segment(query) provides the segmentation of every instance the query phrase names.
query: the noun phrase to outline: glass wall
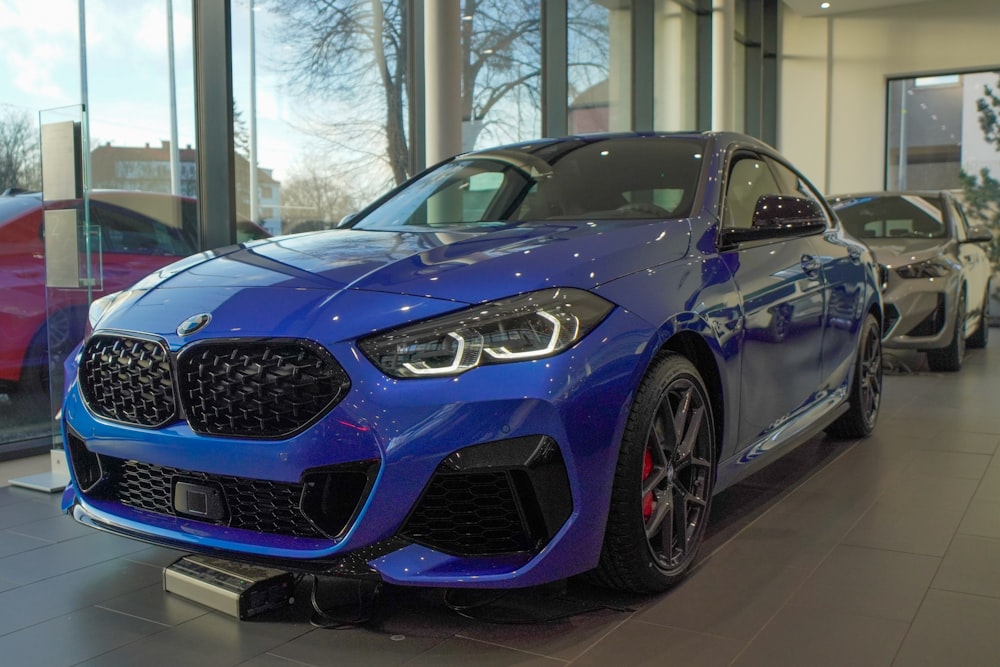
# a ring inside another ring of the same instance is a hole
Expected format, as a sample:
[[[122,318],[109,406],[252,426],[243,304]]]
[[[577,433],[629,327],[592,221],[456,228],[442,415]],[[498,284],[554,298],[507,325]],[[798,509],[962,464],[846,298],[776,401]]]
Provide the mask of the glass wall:
[[[973,162],[980,162],[985,142],[974,116],[977,100],[983,96],[983,84],[996,85],[997,73],[990,74],[933,76],[891,80],[888,84],[888,110],[886,140],[886,188],[890,190],[925,189],[951,189],[961,187],[960,171],[965,161],[964,154],[968,153]],[[963,136],[963,118],[972,110],[970,131]]]
[[[0,138],[19,132],[17,142],[0,141],[0,163],[13,166],[0,180],[0,296],[0,443],[48,442],[57,431],[53,416],[62,394],[62,364],[83,334],[87,307],[93,299],[127,287],[151,271],[198,250],[191,4],[170,1],[137,3],[88,0],[82,22],[78,0],[12,0],[3,7],[9,13],[0,24],[7,76],[0,80]],[[45,179],[39,169],[39,136],[65,123],[74,128],[82,151],[78,186],[68,194],[54,194],[50,157],[45,162]],[[82,62],[80,44],[83,25],[86,60]]]
[[[658,0],[656,6],[654,71],[655,75],[655,128],[664,131],[689,130],[697,128],[697,15],[691,8],[675,0]]]
[[[568,4],[567,25],[567,43],[568,127],[570,133],[579,133],[626,130],[631,128],[632,0],[570,0]]]
[[[88,301],[123,287],[171,260],[201,249],[197,208],[199,151],[196,141],[195,64],[192,3],[186,0],[150,0],[139,3],[99,0],[7,0],[2,6],[0,51],[10,73],[0,81],[0,212],[0,331],[0,444],[53,437],[51,413],[61,394],[58,386],[46,396],[44,373],[51,379],[82,332]],[[327,4],[289,0],[226,0],[231,20],[233,119],[237,240],[327,228],[421,169],[423,26],[425,0],[335,0]],[[698,42],[712,16],[704,0],[560,0],[549,5],[543,26],[543,0],[460,0],[462,136],[465,150],[530,139],[542,135],[543,79],[558,93],[554,113],[571,133],[628,130],[635,124],[659,130],[697,129],[712,97],[706,92],[712,45]],[[87,147],[86,196],[58,204],[76,213],[81,271],[77,286],[47,287],[42,204],[40,192],[39,114],[86,103],[87,121],[78,128]],[[81,61],[80,7],[85,7],[85,65]],[[213,33],[210,44],[228,38]],[[755,5],[772,0],[738,0]]]
[[[463,70],[461,98],[463,123],[462,141],[464,151],[539,137],[541,130],[541,0],[463,0],[461,18]]]

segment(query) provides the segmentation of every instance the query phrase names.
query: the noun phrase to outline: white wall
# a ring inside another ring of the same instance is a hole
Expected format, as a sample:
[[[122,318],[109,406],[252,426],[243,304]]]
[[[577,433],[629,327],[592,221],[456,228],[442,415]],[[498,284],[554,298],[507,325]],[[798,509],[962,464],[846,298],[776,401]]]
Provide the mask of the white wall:
[[[827,194],[882,188],[884,180],[886,83],[888,78],[959,70],[1000,68],[1000,0],[951,0],[947,2],[930,2],[832,17],[806,18],[783,6],[779,70],[780,91],[777,147]]]

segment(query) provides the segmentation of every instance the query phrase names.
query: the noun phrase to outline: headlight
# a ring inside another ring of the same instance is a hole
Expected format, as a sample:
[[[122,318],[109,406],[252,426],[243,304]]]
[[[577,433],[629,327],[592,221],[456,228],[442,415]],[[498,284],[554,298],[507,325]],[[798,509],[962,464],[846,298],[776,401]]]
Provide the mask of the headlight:
[[[560,353],[587,335],[612,309],[613,305],[600,297],[578,289],[549,289],[477,306],[388,332],[375,335],[359,341],[359,346],[366,356],[386,374],[399,378],[457,375],[480,365],[503,363],[542,358]]]
[[[897,267],[894,269],[901,278],[908,279],[937,278],[946,276],[953,268],[949,262],[941,258],[936,258],[916,263]]]

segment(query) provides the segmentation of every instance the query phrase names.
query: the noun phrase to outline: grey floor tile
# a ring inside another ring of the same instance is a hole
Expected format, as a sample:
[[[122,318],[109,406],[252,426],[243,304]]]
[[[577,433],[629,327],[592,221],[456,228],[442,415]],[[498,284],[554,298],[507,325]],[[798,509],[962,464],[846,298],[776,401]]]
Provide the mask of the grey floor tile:
[[[10,531],[52,542],[57,542],[93,534],[94,529],[81,525],[65,514],[16,526],[9,529]]]
[[[24,500],[16,502],[0,506],[0,529],[6,529],[31,523],[42,519],[60,516],[63,515],[58,505],[54,505],[48,502],[41,502],[33,500]]]
[[[307,663],[299,661],[295,661],[277,656],[269,653],[265,653],[254,657],[244,662],[240,663],[237,667],[320,667],[312,663]]]
[[[505,647],[456,637],[439,643],[427,651],[404,663],[408,667],[469,667],[471,655],[472,661],[478,667],[555,667],[566,665],[565,661],[515,650]]]
[[[23,584],[29,583],[105,561],[146,548],[142,543],[92,531],[89,534],[73,539],[48,545],[28,552],[7,557],[0,559],[0,578]]]
[[[322,667],[339,665],[382,666],[401,665],[431,649],[445,639],[438,637],[433,638],[377,632],[362,628],[347,631],[314,629],[269,651],[270,655],[287,660]]]
[[[806,569],[784,567],[780,562],[746,560],[723,550],[656,602],[638,614],[637,619],[651,624],[745,641],[751,639],[786,602],[809,574]]]
[[[138,589],[147,587],[161,580],[161,573],[159,569],[118,559],[102,563],[68,573],[54,576],[35,583],[14,587],[0,593],[0,610],[17,610],[14,614],[6,611],[0,615],[0,635],[22,629],[104,601]]]
[[[909,622],[913,619],[941,562],[940,558],[852,546],[840,546],[817,568],[790,600],[788,604],[891,620]]]
[[[9,530],[2,530],[0,533],[0,558],[36,549],[49,544],[49,542],[44,540],[17,533]]]
[[[976,498],[971,502],[959,527],[959,533],[987,537],[1000,538],[1000,501]]]
[[[963,511],[936,508],[908,507],[879,501],[875,503],[843,541],[844,544],[933,556],[943,556],[962,519]]]
[[[957,534],[954,538],[932,583],[933,588],[955,592],[1000,598],[1000,540],[961,534]]]
[[[59,494],[44,494],[34,490],[11,486],[0,486],[0,507],[23,502],[34,502],[51,506],[58,509],[60,505],[60,498]]]
[[[279,623],[252,621],[241,621],[213,612],[177,626],[165,629],[159,625],[160,631],[81,664],[93,667],[133,667],[137,665],[144,667],[216,667],[239,664],[259,655],[270,652],[296,637],[313,629],[306,623]]]
[[[4,656],[4,663],[21,667],[58,667],[78,664],[135,641],[140,638],[163,630],[163,626],[97,608],[90,607],[0,637],[0,655]]]
[[[961,452],[949,452],[930,450],[917,450],[905,472],[932,476],[955,477],[980,481],[992,457],[985,454],[973,454]]]
[[[615,628],[628,618],[627,613],[603,610],[591,613],[583,613],[563,620],[550,622],[506,624],[500,623],[474,623],[459,632],[459,636],[515,649],[529,653],[570,661],[578,657],[594,640]],[[544,614],[544,609],[533,610],[533,614]]]
[[[732,663],[733,667],[774,667],[778,666],[827,667],[863,666],[868,667],[889,667],[908,627],[908,623],[874,618],[834,611],[794,607],[784,609],[776,615],[738,658]]]
[[[980,482],[975,495],[976,499],[986,499],[1000,502],[1000,457],[994,456],[990,465],[985,472]]]
[[[185,552],[161,547],[146,547],[131,553],[123,557],[129,560],[161,568],[166,567],[185,555]]]
[[[168,626],[178,625],[208,613],[209,609],[177,595],[164,591],[162,583],[158,583],[102,602],[96,606]]]
[[[603,667],[627,663],[629,667],[661,667],[665,665],[682,665],[686,667],[727,667],[744,648],[745,642],[720,637],[652,625],[639,621],[627,621],[599,639],[581,656],[571,662],[572,667]]]
[[[997,665],[1000,659],[1000,599],[931,589],[899,650],[894,667],[939,667],[943,665]]]
[[[978,480],[917,473],[907,470],[885,476],[881,484],[882,492],[879,497],[879,502],[886,505],[898,505],[906,507],[921,507],[965,511],[977,490]]]
[[[812,569],[818,565],[844,536],[862,514],[864,509],[839,513],[832,511],[828,513],[792,509],[786,512],[783,507],[771,511],[744,529],[724,546],[726,553],[743,558],[749,562],[762,561],[782,564],[791,568]]]
[[[985,433],[975,433],[947,429],[938,433],[932,438],[925,440],[915,440],[912,444],[921,449],[969,453],[976,454],[993,455],[1000,444],[1000,435]],[[941,421],[946,424],[961,423],[958,418]]]

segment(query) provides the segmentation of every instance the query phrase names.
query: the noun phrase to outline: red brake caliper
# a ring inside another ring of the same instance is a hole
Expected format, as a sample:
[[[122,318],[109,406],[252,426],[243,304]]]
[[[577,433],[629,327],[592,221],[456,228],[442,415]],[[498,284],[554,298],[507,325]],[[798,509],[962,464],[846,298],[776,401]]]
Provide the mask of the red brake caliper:
[[[642,511],[644,520],[648,520],[652,514],[653,510],[654,499],[653,492],[651,491],[642,498]],[[649,449],[647,448],[644,453],[644,459],[642,475],[643,483],[649,477],[652,472],[653,466],[653,460]]]

